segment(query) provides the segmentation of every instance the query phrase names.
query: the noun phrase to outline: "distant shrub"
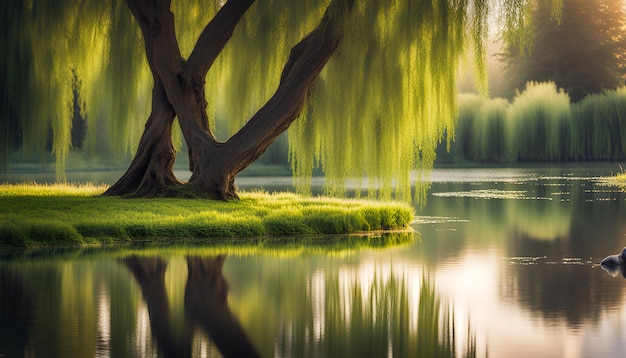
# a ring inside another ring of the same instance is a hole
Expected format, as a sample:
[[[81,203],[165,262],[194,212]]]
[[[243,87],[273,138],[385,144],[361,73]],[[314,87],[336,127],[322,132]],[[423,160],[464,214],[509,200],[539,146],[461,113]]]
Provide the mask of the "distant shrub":
[[[505,135],[506,131],[506,117],[508,102],[503,99],[492,99],[494,100],[484,101],[479,110],[473,124],[473,137],[471,141],[473,143],[468,154],[470,158],[475,161],[482,161],[499,162],[509,160],[509,146],[510,143]]]
[[[578,145],[574,153],[575,158],[581,160],[621,160],[626,159],[626,86],[620,89],[586,97],[585,99],[575,105],[573,109],[573,118],[577,128],[577,139]]]
[[[559,90],[553,82],[544,83],[528,82],[525,91],[518,95],[508,108],[507,117],[508,128],[506,138],[512,143],[513,153],[518,161],[546,161],[567,159],[568,142],[571,138],[571,124],[570,101],[568,96],[563,90]]]
[[[472,151],[474,134],[474,122],[476,122],[481,107],[484,102],[489,101],[485,97],[475,94],[461,94],[457,100],[458,109],[457,122],[454,133],[446,134],[454,137],[448,152],[440,149],[445,148],[446,144],[442,144],[437,153],[438,160],[444,158],[450,161],[457,161],[461,159],[467,159],[466,154]]]
[[[611,160],[626,160],[626,87],[596,95],[589,96],[579,103],[572,104],[567,94],[551,82],[543,83],[529,82],[524,91],[520,93],[510,102],[503,99],[489,99],[473,94],[463,94],[459,96],[458,107],[458,118],[454,141],[448,153],[438,149],[438,154],[443,162],[453,162],[463,160],[483,162]]]

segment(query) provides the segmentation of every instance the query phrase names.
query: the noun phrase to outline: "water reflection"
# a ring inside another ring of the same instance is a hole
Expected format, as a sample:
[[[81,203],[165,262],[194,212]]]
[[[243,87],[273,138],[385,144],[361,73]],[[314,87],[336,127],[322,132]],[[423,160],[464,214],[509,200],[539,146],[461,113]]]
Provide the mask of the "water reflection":
[[[622,277],[626,278],[626,266],[622,264],[623,265],[601,265],[601,268],[609,274],[609,275],[613,277],[617,277],[618,273],[622,275]]]
[[[466,307],[472,314],[479,350],[489,346],[489,355],[513,357],[536,356],[598,356],[604,354],[620,354],[626,325],[626,318],[622,313],[626,304],[625,287],[621,278],[617,281],[600,269],[600,259],[626,244],[626,195],[621,191],[601,185],[592,178],[584,179],[578,176],[555,175],[514,179],[501,182],[434,182],[431,196],[423,212],[427,219],[414,225],[422,234],[422,246],[415,253],[435,269],[435,279],[443,295],[454,297],[455,307]]]
[[[606,271],[610,275],[615,278],[620,272],[622,275],[622,277],[626,278],[626,248],[624,248],[620,254],[609,255],[601,261],[601,265],[602,269]]]
[[[472,332],[456,329],[452,303],[438,292],[432,277],[423,267],[413,267],[372,259],[380,249],[361,249],[337,255],[335,246],[328,253],[294,254],[282,257],[278,248],[273,254],[247,256],[245,248],[243,256],[207,255],[193,249],[182,252],[169,249],[146,251],[118,250],[99,255],[98,250],[63,251],[60,255],[26,254],[0,259],[0,333],[0,356],[162,356],[166,357],[243,356],[450,356],[458,352],[471,352],[476,340]],[[401,245],[396,250],[407,251],[406,245]],[[384,252],[391,253],[394,249],[387,246]],[[402,243],[404,238],[390,241]]]
[[[371,263],[357,267],[343,267],[331,274],[318,271],[311,274],[307,279],[308,292],[304,312],[295,312],[297,319],[281,320],[275,354],[292,357],[345,357],[380,356],[419,357],[452,356],[456,349],[462,351],[468,349],[455,340],[451,307],[445,304],[428,275],[413,277],[386,265],[382,266]],[[472,342],[473,337],[467,338]]]
[[[259,355],[244,332],[243,328],[227,306],[228,285],[222,274],[222,269],[225,257],[220,256],[212,258],[187,257],[188,272],[184,304],[185,312],[190,323],[198,326],[205,330],[222,355],[229,357],[245,356],[254,357]],[[139,285],[148,308],[152,333],[162,354],[167,357],[186,357],[191,356],[192,344],[192,329],[187,326],[175,334],[174,328],[170,321],[170,305],[165,285],[165,273],[167,266],[166,261],[159,257],[149,257],[131,256],[121,260],[131,272]]]
[[[5,347],[0,349],[1,354],[11,357],[17,357],[25,355],[31,325],[29,321],[24,319],[28,316],[32,308],[31,295],[26,290],[21,274],[13,270],[0,270],[0,338],[0,346]],[[2,340],[12,343],[5,345]]]

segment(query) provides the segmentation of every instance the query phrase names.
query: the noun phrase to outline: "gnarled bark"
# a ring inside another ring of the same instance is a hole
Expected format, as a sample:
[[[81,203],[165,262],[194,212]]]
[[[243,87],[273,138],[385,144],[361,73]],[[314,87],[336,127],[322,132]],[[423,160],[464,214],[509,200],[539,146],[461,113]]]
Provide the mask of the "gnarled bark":
[[[125,174],[112,186],[106,191],[104,195],[122,195],[136,197],[164,196],[168,189],[183,184],[174,176],[173,169],[176,154],[172,142],[171,129],[175,114],[166,97],[162,86],[157,83],[153,89],[153,101],[152,112],[147,122],[135,156]]]
[[[345,15],[351,10],[354,0],[333,0],[317,28],[292,48],[289,59],[284,68],[279,86],[273,96],[248,122],[242,129],[225,142],[218,142],[208,126],[204,83],[207,72],[231,36],[236,25],[254,0],[229,0],[203,30],[188,60],[182,58],[175,35],[174,19],[170,9],[170,1],[127,0],[128,5],[141,28],[145,40],[146,54],[155,79],[155,88],[153,92],[153,111],[147,125],[135,159],[126,173],[105,195],[148,196],[170,196],[177,192],[170,189],[180,186],[172,171],[174,153],[170,142],[172,118],[177,117],[190,154],[190,169],[193,175],[185,185],[186,192],[217,199],[237,198],[237,189],[234,184],[236,175],[257,159],[278,136],[286,130],[301,112],[312,84],[335,51],[342,38],[341,23]]]

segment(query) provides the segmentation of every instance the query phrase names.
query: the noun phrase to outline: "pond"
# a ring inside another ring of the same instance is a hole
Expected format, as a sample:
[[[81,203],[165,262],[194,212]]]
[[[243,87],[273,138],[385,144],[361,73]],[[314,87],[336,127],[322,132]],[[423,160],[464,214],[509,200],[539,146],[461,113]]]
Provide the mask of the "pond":
[[[605,256],[618,253],[626,246],[626,193],[605,184],[598,178],[620,170],[615,164],[593,166],[471,169],[439,169],[432,172],[433,184],[425,207],[416,209],[415,233],[295,239],[291,238],[250,240],[236,247],[207,242],[158,246],[154,245],[0,253],[0,356],[240,356],[245,355],[310,357],[345,356],[402,356],[579,357],[621,355],[626,343],[626,282],[621,272],[607,272],[598,265]],[[271,187],[289,183],[283,179],[246,179],[238,184]]]

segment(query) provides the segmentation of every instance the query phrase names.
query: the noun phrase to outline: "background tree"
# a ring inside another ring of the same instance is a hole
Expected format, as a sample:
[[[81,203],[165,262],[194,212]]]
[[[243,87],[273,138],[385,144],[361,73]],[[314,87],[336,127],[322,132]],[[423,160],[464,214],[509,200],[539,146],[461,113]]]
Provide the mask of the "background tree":
[[[74,70],[72,73],[72,113],[71,136],[71,147],[74,148],[81,149],[83,145],[86,133],[86,120],[84,117],[84,103],[81,97],[80,89],[81,87],[81,82]]]
[[[521,92],[528,81],[543,82],[553,81],[567,92],[573,101],[578,101],[590,94],[598,93],[607,89],[613,89],[625,83],[626,68],[626,10],[622,0],[563,0],[561,19],[554,19],[551,0],[542,0],[537,2],[532,13],[534,28],[534,39],[532,48],[529,52],[514,45],[506,45],[502,58],[506,65],[504,87],[499,94],[511,98],[517,91]]]
[[[186,1],[182,2],[159,1],[29,0],[11,0],[0,5],[6,21],[1,44],[6,53],[17,55],[2,59],[2,126],[21,130],[25,151],[37,151],[42,137],[51,126],[59,180],[63,180],[65,161],[71,145],[71,69],[75,70],[82,83],[81,92],[87,121],[86,149],[96,144],[96,137],[106,134],[114,151],[137,153],[125,176],[107,192],[112,195],[147,196],[178,195],[191,192],[216,198],[235,197],[234,177],[258,157],[277,136],[291,126],[289,134],[291,164],[302,188],[306,188],[313,167],[320,164],[335,191],[342,192],[345,177],[369,177],[370,190],[388,199],[394,190],[406,199],[411,193],[411,170],[431,168],[437,143],[441,141],[445,132],[453,133],[456,114],[455,96],[457,66],[470,49],[476,59],[479,82],[485,85],[484,44],[490,10],[501,15],[505,38],[512,42],[527,43],[529,37],[527,17],[532,1],[468,1],[400,0],[380,2],[338,0],[274,1],[231,0],[227,2]],[[173,176],[172,169],[178,124],[189,149],[191,177],[184,186]],[[229,121],[229,137],[221,140],[214,135],[215,117]],[[10,150],[5,143],[2,156]],[[302,113],[301,119],[290,125]]]

